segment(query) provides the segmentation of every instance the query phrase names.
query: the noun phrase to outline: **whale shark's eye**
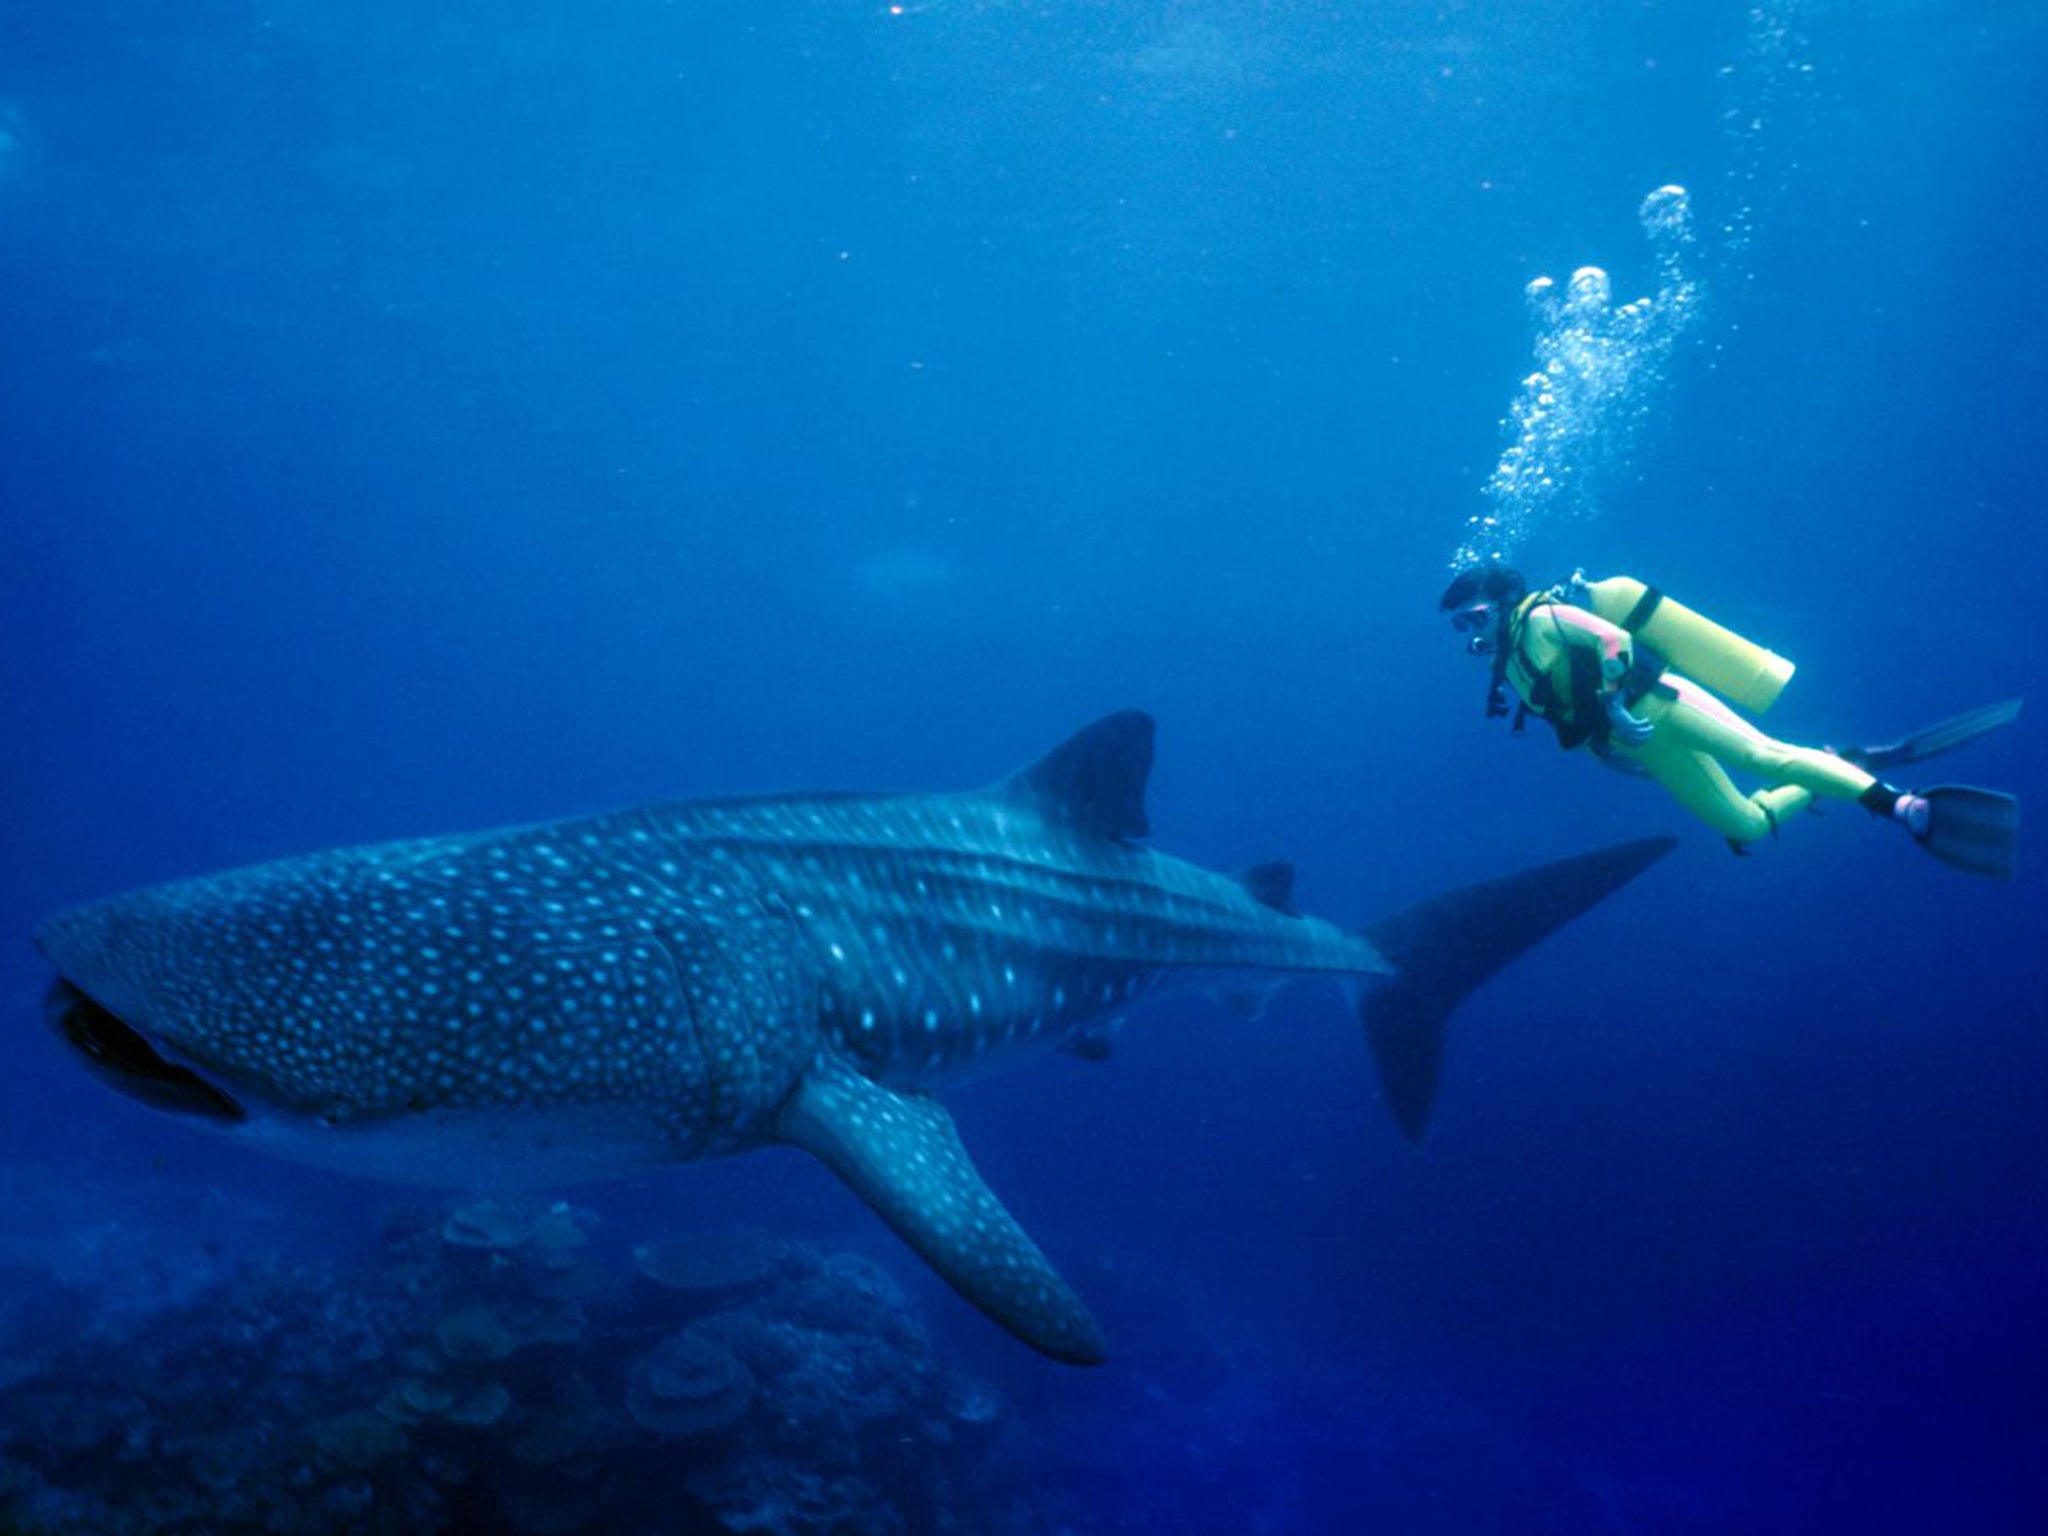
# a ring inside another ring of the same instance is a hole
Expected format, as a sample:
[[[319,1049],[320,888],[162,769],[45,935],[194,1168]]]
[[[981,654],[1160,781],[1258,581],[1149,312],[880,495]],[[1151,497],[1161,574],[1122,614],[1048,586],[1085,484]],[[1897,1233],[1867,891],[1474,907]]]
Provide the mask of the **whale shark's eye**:
[[[125,1094],[156,1108],[233,1122],[246,1117],[232,1098],[185,1067],[166,1060],[140,1034],[68,981],[55,982],[46,1000],[46,1017],[103,1078]]]

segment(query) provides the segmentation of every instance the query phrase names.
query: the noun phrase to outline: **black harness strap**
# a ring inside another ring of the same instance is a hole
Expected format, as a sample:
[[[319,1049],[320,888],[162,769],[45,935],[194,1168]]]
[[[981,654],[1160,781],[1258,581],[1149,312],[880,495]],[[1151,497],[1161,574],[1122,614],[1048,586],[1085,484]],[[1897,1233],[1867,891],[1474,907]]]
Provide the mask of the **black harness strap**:
[[[1676,690],[1661,681],[1669,663],[1658,651],[1644,642],[1637,642],[1631,649],[1630,669],[1622,684],[1623,700],[1631,709],[1646,695],[1657,693],[1665,697],[1676,697]]]
[[[1659,589],[1649,586],[1622,622],[1623,629],[1632,635],[1649,622],[1663,601],[1664,596]]]
[[[1591,740],[1605,741],[1610,730],[1601,699],[1603,681],[1599,661],[1590,650],[1573,645],[1567,652],[1571,698],[1564,703],[1569,722],[1563,717],[1551,719],[1562,749],[1571,750]]]

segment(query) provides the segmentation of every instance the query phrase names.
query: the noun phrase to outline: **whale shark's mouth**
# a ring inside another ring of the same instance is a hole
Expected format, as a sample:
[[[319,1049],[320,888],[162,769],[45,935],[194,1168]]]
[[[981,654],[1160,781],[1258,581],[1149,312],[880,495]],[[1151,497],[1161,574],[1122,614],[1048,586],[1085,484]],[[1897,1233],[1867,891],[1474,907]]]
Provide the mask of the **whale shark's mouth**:
[[[232,1097],[185,1066],[166,1059],[140,1033],[66,979],[56,980],[45,1000],[45,1018],[106,1082],[124,1094],[158,1109],[233,1123],[247,1118],[243,1109]]]

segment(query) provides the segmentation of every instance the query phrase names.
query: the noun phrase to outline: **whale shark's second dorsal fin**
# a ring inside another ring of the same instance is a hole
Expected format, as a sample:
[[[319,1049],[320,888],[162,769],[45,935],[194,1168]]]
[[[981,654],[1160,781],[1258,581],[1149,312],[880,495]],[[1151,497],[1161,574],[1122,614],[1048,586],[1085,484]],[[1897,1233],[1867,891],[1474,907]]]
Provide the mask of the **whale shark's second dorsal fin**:
[[[949,1283],[985,1314],[1028,1344],[1063,1362],[1094,1365],[1104,1358],[1102,1337],[1088,1310],[982,1180],[962,1146],[949,1113],[929,1097],[896,1091],[859,1075],[845,1064],[827,1058],[814,1067],[777,1115],[777,1133],[828,1165]]]
[[[997,785],[996,794],[1029,804],[1046,817],[1082,832],[1118,841],[1129,841],[1144,837],[1150,829],[1143,800],[1153,757],[1155,722],[1150,715],[1135,709],[1109,715],[1080,730],[1041,760]]]

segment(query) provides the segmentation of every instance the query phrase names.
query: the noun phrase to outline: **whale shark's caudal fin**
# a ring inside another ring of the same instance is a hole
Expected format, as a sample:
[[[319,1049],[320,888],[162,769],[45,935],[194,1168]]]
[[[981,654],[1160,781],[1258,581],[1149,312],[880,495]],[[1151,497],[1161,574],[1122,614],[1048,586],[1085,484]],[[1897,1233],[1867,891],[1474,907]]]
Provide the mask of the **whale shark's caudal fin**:
[[[1358,1007],[1390,1106],[1403,1132],[1413,1141],[1423,1135],[1435,1097],[1448,1017],[1472,990],[1519,955],[1635,878],[1676,846],[1676,839],[1658,838],[1628,842],[1464,888],[1430,899],[1369,926],[1363,932],[1394,968],[1391,978],[1363,992]]]
[[[976,1307],[1027,1344],[1067,1363],[1097,1364],[1105,1357],[1101,1333],[1084,1305],[982,1180],[966,1154],[949,1113],[928,1097],[897,1092],[828,1059],[812,1071],[779,1113],[777,1129],[784,1140],[809,1151],[833,1170],[948,1282]]]

